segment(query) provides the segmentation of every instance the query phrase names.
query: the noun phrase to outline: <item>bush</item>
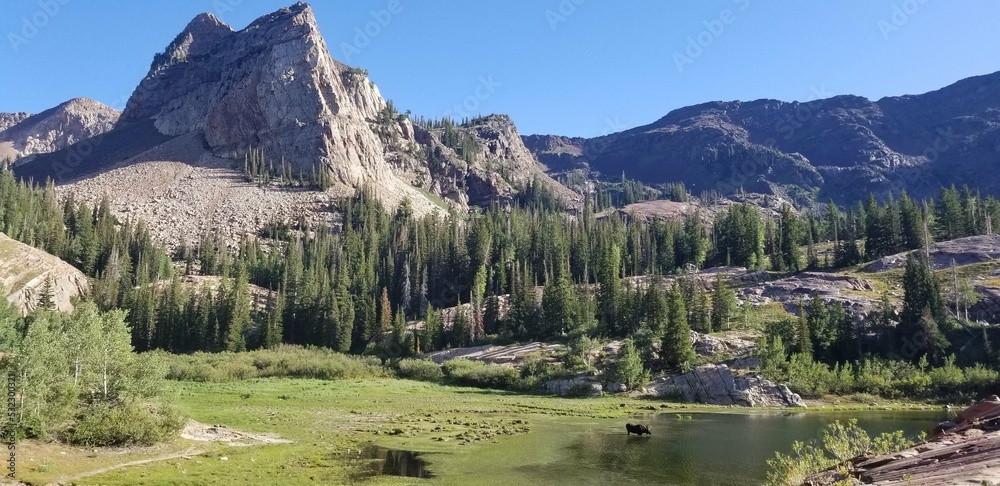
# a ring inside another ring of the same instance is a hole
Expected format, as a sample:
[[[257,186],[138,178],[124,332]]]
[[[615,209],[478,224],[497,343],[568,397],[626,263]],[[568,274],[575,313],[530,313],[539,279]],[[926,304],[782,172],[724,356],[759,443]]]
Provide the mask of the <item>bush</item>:
[[[488,364],[461,359],[453,359],[443,364],[442,369],[449,382],[459,385],[486,388],[508,390],[523,388],[519,372],[515,368]]]
[[[813,361],[810,355],[803,354],[794,354],[788,364],[788,384],[790,388],[803,395],[814,397],[829,393],[837,379],[836,375],[826,364]]]
[[[566,391],[566,396],[571,397],[582,397],[591,396],[593,389],[592,383],[588,382],[576,382],[571,384]]]
[[[444,376],[441,366],[429,360],[415,359],[405,359],[398,362],[397,375],[401,378],[423,381],[438,382],[442,380]]]
[[[220,382],[237,381],[261,377],[282,377],[324,379],[349,379],[390,376],[389,372],[380,365],[377,358],[369,356],[361,357],[347,355],[323,348],[282,345],[273,349],[236,353],[195,353],[191,355],[174,355],[166,357],[169,363],[168,379],[205,382]]]
[[[70,443],[91,447],[98,446],[145,445],[150,445],[163,440],[177,432],[183,426],[183,421],[177,413],[170,408],[160,409],[133,401],[127,401],[111,406],[104,402],[94,404],[85,409],[69,432],[67,438]]]
[[[770,468],[766,481],[766,485],[801,485],[807,476],[854,457],[864,454],[884,454],[898,451],[911,446],[912,441],[904,437],[901,431],[887,433],[871,438],[866,431],[857,426],[857,419],[850,419],[847,423],[835,422],[825,427],[821,444],[808,444],[796,441],[793,445],[791,455],[776,453],[775,458],[767,461]]]
[[[635,389],[642,386],[649,381],[650,375],[649,371],[644,368],[641,360],[631,339],[624,340],[620,349],[618,358],[606,375],[606,380],[625,384],[630,389]]]

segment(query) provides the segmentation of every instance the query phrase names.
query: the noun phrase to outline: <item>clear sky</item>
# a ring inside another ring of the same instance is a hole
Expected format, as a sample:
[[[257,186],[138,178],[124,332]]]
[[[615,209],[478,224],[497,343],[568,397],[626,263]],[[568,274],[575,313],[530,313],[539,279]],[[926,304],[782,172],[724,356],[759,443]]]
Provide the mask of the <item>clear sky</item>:
[[[930,91],[969,76],[1000,71],[1000,2],[993,0],[840,0],[818,1],[786,0],[506,0],[339,0],[314,2],[313,7],[333,57],[368,70],[384,96],[400,109],[426,116],[509,113],[523,134],[544,133],[591,137],[652,122],[673,109],[706,101],[767,98],[802,101],[840,94],[855,94],[873,98]],[[37,112],[74,97],[90,97],[119,109],[147,71],[151,61],[197,13],[210,11],[238,30],[262,15],[290,4],[292,0],[194,0],[148,1],[74,0],[3,0],[0,4],[0,110]]]

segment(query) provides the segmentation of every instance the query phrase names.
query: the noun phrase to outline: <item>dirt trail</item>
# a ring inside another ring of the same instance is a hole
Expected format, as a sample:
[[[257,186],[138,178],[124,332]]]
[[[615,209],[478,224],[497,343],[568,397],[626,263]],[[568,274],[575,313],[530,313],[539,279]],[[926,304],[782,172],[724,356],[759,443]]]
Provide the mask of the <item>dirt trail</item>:
[[[126,467],[179,458],[192,456],[200,454],[205,450],[199,450],[193,447],[191,447],[184,451],[172,453],[113,465],[98,469],[60,478],[49,484],[70,484],[75,481],[88,477],[101,474],[121,468]]]
[[[254,434],[231,429],[223,425],[207,425],[190,419],[180,434],[182,438],[194,441],[205,442],[223,442],[235,446],[250,446],[258,444],[274,444],[291,443],[292,441],[281,438],[273,434]],[[207,450],[192,446],[184,451],[171,453],[148,458],[131,461],[60,478],[50,484],[69,484],[80,479],[105,473],[120,468],[180,458],[189,458],[203,453]]]

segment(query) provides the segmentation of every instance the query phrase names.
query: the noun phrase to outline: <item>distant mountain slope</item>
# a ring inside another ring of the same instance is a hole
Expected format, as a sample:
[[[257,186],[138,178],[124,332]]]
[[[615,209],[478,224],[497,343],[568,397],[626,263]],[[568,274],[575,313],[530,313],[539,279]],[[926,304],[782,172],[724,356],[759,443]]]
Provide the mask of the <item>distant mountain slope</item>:
[[[110,130],[118,119],[120,112],[96,101],[84,98],[75,98],[52,108],[31,116],[21,113],[0,115],[0,146],[6,147],[0,157],[14,159],[34,154],[49,153]]]
[[[683,180],[694,193],[713,189],[727,194],[738,190],[765,192],[787,191],[800,196],[815,196],[849,202],[865,196],[870,191],[878,193],[903,189],[922,196],[935,191],[942,184],[967,184],[1000,195],[1000,104],[1000,72],[966,79],[927,94],[884,98],[875,102],[857,96],[841,96],[804,103],[771,100],[714,102],[677,109],[652,124],[601,137],[586,139],[534,135],[523,138],[542,163],[555,169],[584,165],[615,178],[621,174],[653,183]]]

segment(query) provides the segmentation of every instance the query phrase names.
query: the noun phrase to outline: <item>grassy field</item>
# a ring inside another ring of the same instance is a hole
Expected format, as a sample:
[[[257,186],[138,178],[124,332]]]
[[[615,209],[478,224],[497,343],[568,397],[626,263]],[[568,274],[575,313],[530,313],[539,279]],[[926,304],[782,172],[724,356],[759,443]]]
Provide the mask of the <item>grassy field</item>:
[[[179,438],[150,448],[122,449],[86,449],[33,441],[20,442],[18,479],[35,484],[63,483],[127,485],[138,484],[351,484],[406,484],[408,479],[388,476],[365,478],[357,476],[364,462],[356,458],[359,449],[370,443],[392,448],[433,453],[450,452],[448,461],[474,461],[481,454],[493,455],[503,450],[516,451],[515,441],[535,427],[547,427],[564,420],[621,417],[637,413],[676,409],[697,410],[686,405],[629,399],[622,396],[582,399],[527,395],[393,379],[335,380],[283,379],[274,378],[225,383],[170,382],[170,399],[184,415],[205,424],[225,424],[227,428],[254,433],[273,433],[294,443],[236,446],[218,442],[199,442]],[[153,461],[122,467],[116,466],[149,459]]]

